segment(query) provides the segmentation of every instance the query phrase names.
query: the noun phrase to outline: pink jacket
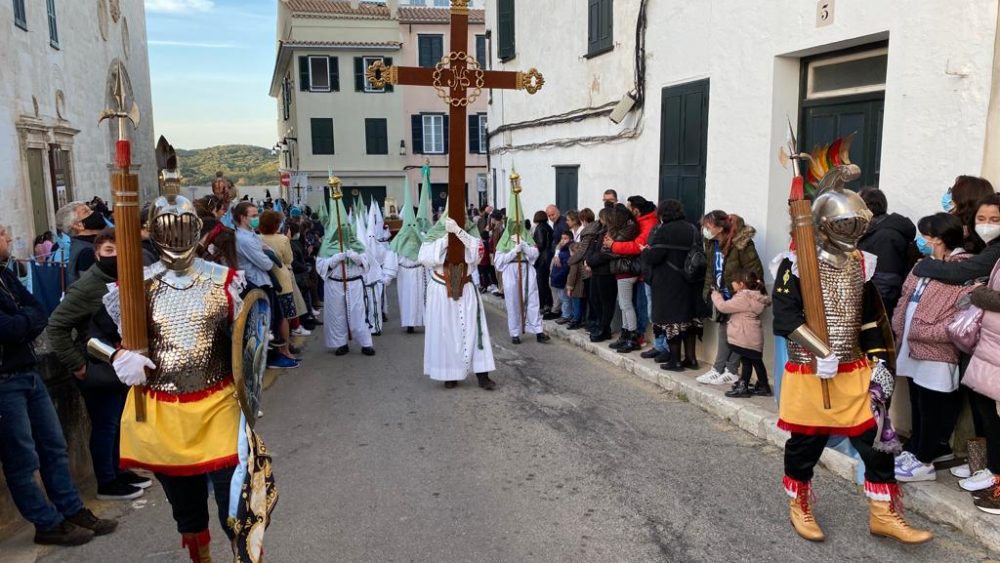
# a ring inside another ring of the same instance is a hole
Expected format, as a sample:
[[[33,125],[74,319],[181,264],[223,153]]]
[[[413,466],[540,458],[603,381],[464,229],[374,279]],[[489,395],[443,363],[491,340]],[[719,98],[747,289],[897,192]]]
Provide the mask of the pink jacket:
[[[983,381],[1000,379],[1000,312],[985,311],[982,319],[980,337],[967,371],[966,378],[973,374],[976,379]],[[1000,291],[1000,262],[994,268],[987,287],[995,291]],[[999,398],[990,395],[994,400]]]
[[[766,307],[772,303],[770,297],[757,291],[749,290],[741,290],[727,302],[719,292],[713,292],[711,297],[716,308],[719,312],[730,315],[727,330],[727,341],[731,345],[758,351],[763,351],[764,335],[760,317]]]
[[[947,327],[958,312],[955,306],[957,300],[970,291],[971,287],[952,285],[937,281],[931,281],[924,290],[911,322],[908,341],[911,357],[917,360],[946,362],[956,365],[959,361],[959,351],[953,345],[947,332]],[[920,279],[911,272],[903,284],[902,293],[892,319],[893,332],[897,342],[901,342],[904,329],[907,306]],[[962,252],[944,258],[948,262],[964,261],[971,257],[969,253]]]

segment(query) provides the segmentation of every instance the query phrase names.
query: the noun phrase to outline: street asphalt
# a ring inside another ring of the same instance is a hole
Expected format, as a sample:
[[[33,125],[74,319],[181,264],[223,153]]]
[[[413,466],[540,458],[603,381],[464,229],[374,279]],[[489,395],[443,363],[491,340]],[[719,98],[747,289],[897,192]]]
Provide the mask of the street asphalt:
[[[560,342],[511,345],[501,313],[488,307],[500,389],[485,393],[471,378],[452,391],[422,376],[422,334],[407,335],[394,320],[376,341],[377,357],[364,357],[356,345],[349,356],[338,358],[323,349],[320,333],[310,337],[301,369],[284,372],[267,392],[259,431],[273,452],[280,499],[265,540],[267,562],[880,562],[952,562],[989,561],[990,554],[959,532],[910,515],[912,524],[931,528],[938,537],[930,544],[911,548],[868,535],[866,502],[855,487],[823,470],[817,472],[817,518],[829,536],[825,543],[813,544],[797,538],[788,522],[787,500],[781,487],[782,452],[676,397],[609,366],[592,355]],[[101,504],[103,513],[122,516],[120,530],[80,548],[32,549],[28,533],[0,546],[0,561],[70,562],[186,562],[162,491],[156,484],[138,503]],[[215,561],[231,560],[215,522]]]

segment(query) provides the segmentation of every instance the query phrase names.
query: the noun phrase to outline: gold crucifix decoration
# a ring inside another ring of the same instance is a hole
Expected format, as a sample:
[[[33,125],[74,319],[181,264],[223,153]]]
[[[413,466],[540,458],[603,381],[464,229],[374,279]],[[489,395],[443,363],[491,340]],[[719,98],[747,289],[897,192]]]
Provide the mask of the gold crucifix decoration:
[[[465,184],[467,131],[463,125],[467,117],[467,107],[479,98],[483,89],[515,89],[534,94],[542,88],[545,82],[541,73],[533,68],[526,72],[490,71],[482,69],[476,59],[467,52],[469,40],[468,27],[469,13],[468,0],[451,0],[450,34],[452,51],[444,55],[434,68],[386,66],[382,61],[376,61],[366,70],[366,77],[374,88],[383,88],[386,84],[399,85],[428,86],[435,88],[438,96],[448,105],[451,125],[449,132],[449,147],[448,216],[461,226],[465,226],[466,201]],[[449,296],[457,300],[462,298],[465,272],[464,253],[461,243],[454,235],[450,235],[445,265]]]

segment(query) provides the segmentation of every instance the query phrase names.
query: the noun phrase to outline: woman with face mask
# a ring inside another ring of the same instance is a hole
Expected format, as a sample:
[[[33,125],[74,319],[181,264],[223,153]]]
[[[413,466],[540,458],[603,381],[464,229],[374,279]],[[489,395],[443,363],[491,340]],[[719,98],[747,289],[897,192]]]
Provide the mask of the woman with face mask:
[[[732,298],[731,288],[737,274],[742,271],[753,271],[759,279],[763,279],[763,266],[753,241],[756,232],[754,228],[747,225],[740,216],[720,210],[714,210],[704,216],[701,221],[707,260],[707,265],[702,297],[707,302],[714,288],[718,288],[724,300]],[[715,385],[733,384],[738,380],[740,356],[730,350],[727,340],[727,319],[725,315],[716,315],[715,319],[719,324],[717,355],[712,369],[695,379],[700,383]]]
[[[948,189],[942,197],[942,207],[944,211],[957,216],[965,228],[965,247],[969,252],[976,253],[982,250],[983,245],[972,236],[973,232],[969,225],[973,223],[979,203],[982,199],[994,193],[993,187],[989,181],[983,178],[972,176],[963,175],[957,177],[952,187]]]
[[[987,278],[1000,258],[1000,196],[994,193],[980,200],[970,221],[966,226],[969,234],[966,240],[967,246],[971,242],[973,246],[981,249],[974,257],[962,262],[950,262],[925,260],[916,265],[913,272],[916,276],[930,278],[947,283],[959,285],[980,278]]]
[[[952,343],[946,328],[957,313],[956,303],[961,296],[968,292],[967,288],[909,274],[904,283],[892,324],[897,344],[897,375],[908,379],[912,426],[911,439],[902,453],[895,458],[896,479],[904,482],[934,480],[936,476],[934,462],[955,458],[948,444],[961,406],[961,395],[958,391],[959,381],[959,351]],[[964,235],[963,226],[957,216],[942,212],[921,219],[918,224],[917,247],[926,259],[954,263],[966,260],[971,256],[963,248]]]

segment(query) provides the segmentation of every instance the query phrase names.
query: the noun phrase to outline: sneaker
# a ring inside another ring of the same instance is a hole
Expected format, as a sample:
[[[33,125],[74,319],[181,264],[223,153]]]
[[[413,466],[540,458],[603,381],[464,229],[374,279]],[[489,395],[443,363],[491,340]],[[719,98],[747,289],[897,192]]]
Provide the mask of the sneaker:
[[[719,381],[714,384],[719,385],[732,384],[739,380],[739,377],[726,369],[721,375]]]
[[[321,311],[318,310],[314,308],[310,312],[313,317],[318,317],[321,315]]]
[[[133,485],[128,484],[118,479],[105,484],[99,484],[97,488],[97,500],[116,501],[131,500],[142,496],[144,493],[143,489]]]
[[[704,384],[715,384],[714,382],[721,377],[721,374],[713,368],[707,372],[701,375],[696,378],[696,382]]]
[[[82,545],[91,541],[95,535],[91,530],[85,529],[75,525],[70,522],[64,520],[60,524],[51,530],[43,531],[36,531],[34,538],[34,543],[41,545],[74,546]]]
[[[966,463],[961,465],[950,468],[949,471],[953,476],[959,479],[966,479],[971,477],[972,473],[969,465],[970,464]]]
[[[953,452],[949,452],[938,456],[933,459],[931,463],[935,464],[949,462],[955,460],[955,456]]]
[[[911,463],[905,463],[903,466],[897,465],[895,469],[895,475],[897,480],[901,482],[908,482],[931,481],[936,480],[936,472],[933,464],[926,464],[913,457]]]
[[[311,331],[307,330],[301,326],[300,326],[290,332],[292,335],[302,337],[311,335]]]
[[[995,485],[992,487],[983,491],[981,495],[974,495],[973,503],[981,511],[991,514],[1000,515],[1000,485]]]
[[[146,489],[152,485],[152,481],[150,478],[144,477],[131,471],[127,470],[120,473],[118,477],[119,481],[142,489]]]
[[[79,527],[84,528],[92,532],[94,536],[100,536],[109,534],[117,528],[118,522],[115,520],[97,518],[89,509],[85,508],[75,514],[66,518],[71,523]]]
[[[959,486],[963,489],[970,492],[979,491],[988,488],[994,484],[996,476],[987,469],[983,469],[974,473],[972,476],[959,481]]]
[[[269,360],[266,367],[269,369],[293,369],[298,367],[299,363],[281,354],[277,354],[273,359]]]
[[[914,455],[910,452],[905,450],[896,456],[895,455],[894,464],[898,473],[901,468],[907,467],[911,465],[917,461]]]

